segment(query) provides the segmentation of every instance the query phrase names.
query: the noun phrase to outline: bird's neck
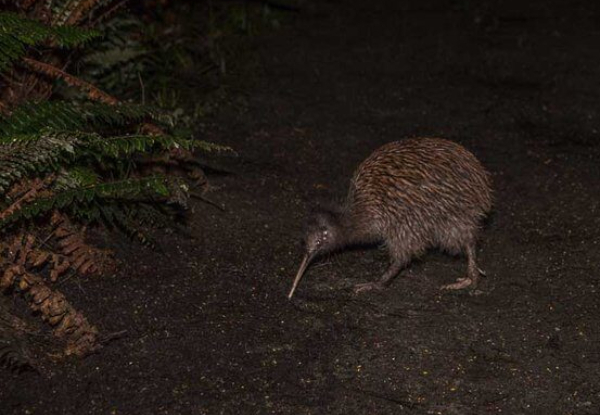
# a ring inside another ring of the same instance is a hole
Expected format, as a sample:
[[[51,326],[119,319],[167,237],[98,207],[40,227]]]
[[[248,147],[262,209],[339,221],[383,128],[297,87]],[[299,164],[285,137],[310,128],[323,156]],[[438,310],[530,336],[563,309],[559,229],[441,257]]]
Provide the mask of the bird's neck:
[[[368,244],[379,242],[376,234],[375,234],[371,224],[362,217],[351,211],[343,211],[339,217],[339,222],[340,242],[341,240],[345,246],[355,245]]]

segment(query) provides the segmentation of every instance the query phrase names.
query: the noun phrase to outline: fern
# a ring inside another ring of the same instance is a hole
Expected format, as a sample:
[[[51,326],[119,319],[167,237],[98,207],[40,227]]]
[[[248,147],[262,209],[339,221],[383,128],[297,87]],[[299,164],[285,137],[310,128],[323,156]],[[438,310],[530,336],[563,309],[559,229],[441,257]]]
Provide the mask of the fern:
[[[233,152],[234,150],[230,147],[214,143],[201,140],[193,140],[193,147],[206,152]]]
[[[138,203],[134,205],[119,203],[105,203],[98,206],[96,221],[101,221],[106,225],[110,227],[117,228],[131,239],[136,240],[143,245],[152,248],[156,247],[155,241],[145,232],[140,229],[145,225],[155,225],[158,223],[163,223],[168,216],[160,204]]]
[[[103,137],[96,133],[77,132],[55,132],[48,130],[40,135],[34,134],[0,137],[0,194],[5,193],[14,182],[33,173],[41,174],[62,169],[76,163],[84,163],[93,160],[100,162],[110,158],[120,160],[137,152],[148,153],[176,148],[190,149],[195,146],[212,150],[225,148],[198,141],[171,136],[127,135],[123,136]]]
[[[54,183],[53,189],[61,191],[83,187],[89,187],[101,182],[101,177],[92,169],[87,167],[77,166],[67,171],[65,170],[61,171]]]
[[[188,149],[191,147],[193,141],[167,136],[128,135],[130,136],[116,136],[90,143],[91,153],[102,157],[109,156],[116,158],[123,155],[129,155],[135,152],[145,152],[150,153],[153,148],[165,149],[175,147],[182,147]],[[93,150],[98,150],[94,153]]]
[[[10,136],[30,134],[35,134],[47,127],[57,130],[78,129],[82,129],[84,125],[82,118],[81,113],[75,109],[73,105],[65,102],[41,102],[36,104],[26,103],[17,108],[10,117],[0,117],[0,136]]]
[[[27,102],[15,109],[10,117],[4,117],[0,114],[0,145],[13,142],[15,136],[33,135],[40,135],[40,131],[63,131],[96,132],[100,133],[125,127],[137,125],[147,119],[166,127],[174,127],[175,121],[171,115],[159,109],[150,106],[131,104],[122,104],[112,105],[96,102],[79,103],[63,101],[45,101],[37,103]],[[231,148],[199,140],[187,140],[180,137],[178,145],[188,148],[194,147],[208,152],[219,151],[231,151]]]
[[[139,91],[140,75],[148,74],[152,67],[164,67],[165,61],[160,59],[157,53],[142,42],[142,38],[136,34],[143,33],[148,30],[147,26],[133,15],[124,15],[107,22],[102,28],[104,35],[102,39],[95,43],[93,50],[87,50],[87,54],[82,57],[82,67],[88,78],[123,97],[130,97],[135,90],[135,98],[139,97]]]
[[[170,176],[139,177],[160,162],[169,173],[187,173],[190,179],[201,177],[190,150],[223,151],[229,148],[191,138],[191,127],[195,127],[198,111],[192,117],[182,118],[183,109],[169,107],[170,113],[147,106],[121,102],[142,83],[142,101],[154,96],[154,84],[171,90],[172,82],[152,82],[152,74],[157,68],[169,74],[185,65],[196,49],[197,37],[186,47],[179,47],[179,41],[157,41],[154,47],[118,27],[103,24],[101,31],[75,27],[83,22],[88,26],[95,26],[124,3],[111,0],[24,1],[14,4],[17,11],[21,5],[41,7],[21,7],[29,15],[0,12],[0,77],[7,90],[0,105],[0,226],[3,287],[17,286],[30,302],[30,306],[48,320],[59,338],[69,330],[77,337],[69,339],[65,353],[85,354],[98,348],[97,330],[56,291],[49,297],[41,298],[49,289],[40,272],[49,273],[51,281],[70,271],[85,273],[93,268],[100,270],[108,253],[90,249],[84,239],[83,224],[98,223],[117,228],[146,245],[154,245],[140,228],[172,223],[173,215],[186,207],[189,189],[184,181]],[[19,338],[5,337],[0,323],[0,366],[17,368],[26,366],[27,349],[19,349]],[[105,41],[96,43],[86,61],[81,54],[65,53],[58,48],[70,49],[85,44],[101,35],[102,30]],[[150,29],[145,21],[131,19],[137,36]],[[98,83],[99,78],[131,83],[116,85]],[[197,101],[196,88],[187,83],[193,102]],[[176,129],[183,124],[190,130],[189,134]],[[73,97],[84,97],[94,102],[82,102]],[[141,74],[149,76],[144,87]],[[37,102],[52,97],[53,101]],[[63,96],[67,101],[55,100]]]
[[[181,186],[173,186],[174,181],[161,178],[131,179],[129,170],[141,156],[177,149],[188,151],[195,148],[205,151],[226,151],[228,147],[174,135],[162,134],[163,129],[155,126],[174,127],[176,120],[174,116],[147,106],[121,103],[89,82],[71,75],[59,67],[24,56],[29,47],[42,45],[66,47],[81,45],[98,36],[101,32],[69,26],[87,10],[103,4],[103,0],[75,0],[63,4],[60,12],[52,17],[54,27],[13,13],[0,13],[0,72],[4,71],[18,58],[33,71],[78,87],[102,102],[25,102],[12,111],[9,117],[0,115],[0,197],[0,208],[4,222],[0,226],[24,219],[31,219],[52,209],[67,210],[74,215],[89,218],[112,217],[115,221],[125,223],[124,218],[133,217],[134,208],[110,215],[101,212],[100,205],[107,209],[111,199],[128,200],[136,204],[139,198],[161,199],[185,205],[187,198],[186,190]],[[23,191],[22,184],[14,185],[24,178],[39,180],[41,176],[46,181],[33,191]],[[141,124],[145,126],[141,131],[150,131],[156,135],[132,134]],[[176,161],[189,160],[178,151],[171,153]],[[127,40],[122,45],[130,45]]]
[[[187,194],[187,186],[179,180],[166,176],[155,176],[110,182],[101,182],[86,186],[68,188],[54,192],[48,197],[40,197],[22,207],[0,222],[0,229],[18,221],[36,218],[52,210],[68,211],[76,217],[90,220],[98,217],[98,211],[91,213],[90,212],[99,209],[102,204],[110,203],[117,200],[121,202],[134,202],[171,201],[175,203],[180,203],[179,197],[172,197],[176,195]]]
[[[101,32],[94,30],[67,26],[55,27],[49,27],[37,21],[26,18],[10,12],[0,12],[0,71],[4,71],[11,66],[11,64],[25,55],[28,46],[34,46],[39,45],[49,40],[54,42],[60,47],[74,47],[85,43],[99,36]]]
[[[44,101],[37,103],[27,102],[15,109],[10,117],[0,118],[0,136],[6,136],[26,134],[35,134],[46,128],[58,131],[62,130],[95,131],[105,130],[109,127],[120,127],[139,123],[146,118],[167,123],[168,119],[159,111],[153,108],[141,105],[127,104],[110,105],[92,102],[84,103],[78,103],[63,101]]]
[[[45,134],[40,136],[35,135],[21,136],[10,138],[2,138],[0,149],[0,194],[5,193],[15,181],[33,172],[41,173],[59,168],[58,162],[73,156],[75,151],[75,146],[81,138],[77,134]]]

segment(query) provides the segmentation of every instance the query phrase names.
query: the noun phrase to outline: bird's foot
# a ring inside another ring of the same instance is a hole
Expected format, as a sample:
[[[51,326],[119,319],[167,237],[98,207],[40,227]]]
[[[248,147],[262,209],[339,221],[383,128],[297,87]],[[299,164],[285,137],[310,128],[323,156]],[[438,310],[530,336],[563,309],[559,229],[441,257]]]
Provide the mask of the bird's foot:
[[[356,284],[354,287],[354,292],[355,294],[359,294],[359,293],[373,290],[377,290],[377,291],[381,290],[385,287],[384,286],[378,282],[367,282],[369,283],[364,283]]]
[[[469,287],[473,287],[473,285],[474,280],[469,277],[464,277],[462,278],[458,278],[456,282],[451,284],[445,285],[440,288],[443,290],[460,290]]]

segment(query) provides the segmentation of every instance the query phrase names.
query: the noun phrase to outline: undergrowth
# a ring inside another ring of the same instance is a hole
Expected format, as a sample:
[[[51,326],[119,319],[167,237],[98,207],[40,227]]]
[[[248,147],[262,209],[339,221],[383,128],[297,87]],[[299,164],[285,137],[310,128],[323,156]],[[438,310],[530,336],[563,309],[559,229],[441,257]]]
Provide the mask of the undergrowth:
[[[90,228],[115,229],[150,247],[153,241],[144,230],[168,222],[170,217],[185,210],[190,195],[197,193],[202,199],[208,183],[196,154],[230,150],[225,147],[199,139],[193,134],[210,107],[202,95],[218,88],[234,53],[225,40],[232,36],[253,34],[265,27],[278,27],[282,10],[291,10],[295,7],[269,0],[232,2],[151,0],[0,0],[0,135],[0,292],[22,299],[31,311],[45,320],[64,347],[60,355],[84,356],[99,350],[113,335],[103,335],[56,287],[73,276],[101,275],[113,272],[116,266],[112,253],[88,242],[87,233]],[[0,366],[20,370],[35,366],[18,322],[7,306],[0,307]]]
[[[115,264],[111,253],[87,243],[86,232],[91,226],[117,229],[147,245],[150,241],[143,229],[165,222],[163,218],[186,208],[192,188],[205,186],[204,176],[194,152],[226,151],[225,147],[200,140],[178,126],[178,116],[133,93],[132,74],[140,83],[135,86],[144,89],[142,79],[152,66],[160,66],[166,54],[152,54],[142,35],[130,49],[118,49],[118,34],[130,36],[123,27],[133,19],[118,17],[124,2],[104,0],[70,0],[49,2],[42,0],[23,0],[12,3],[0,18],[0,179],[0,290],[23,298],[30,309],[48,323],[56,336],[64,341],[63,354],[83,356],[98,350],[106,337],[55,288],[59,280],[71,275],[101,275],[114,270]],[[12,368],[26,367],[11,344],[9,331],[0,331],[0,364]],[[8,318],[7,310],[2,308],[0,316]],[[120,79],[114,73],[125,74]]]

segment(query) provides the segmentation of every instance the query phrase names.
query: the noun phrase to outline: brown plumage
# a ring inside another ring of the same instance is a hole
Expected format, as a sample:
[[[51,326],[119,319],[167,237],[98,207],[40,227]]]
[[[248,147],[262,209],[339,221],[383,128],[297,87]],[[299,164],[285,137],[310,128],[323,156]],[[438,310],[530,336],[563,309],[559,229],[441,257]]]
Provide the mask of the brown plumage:
[[[428,249],[437,247],[452,254],[465,253],[468,259],[467,276],[442,288],[457,289],[476,285],[480,271],[475,262],[475,245],[482,221],[491,208],[492,194],[489,175],[474,155],[459,144],[444,139],[432,138],[415,138],[389,143],[374,151],[358,168],[354,175],[346,202],[339,210],[319,211],[312,219],[306,235],[306,252],[290,293],[290,298],[309,264],[315,257],[352,245],[368,243],[383,243],[387,247],[391,262],[390,267],[379,281],[356,285],[356,292],[373,289],[382,289],[415,257],[420,255]]]

